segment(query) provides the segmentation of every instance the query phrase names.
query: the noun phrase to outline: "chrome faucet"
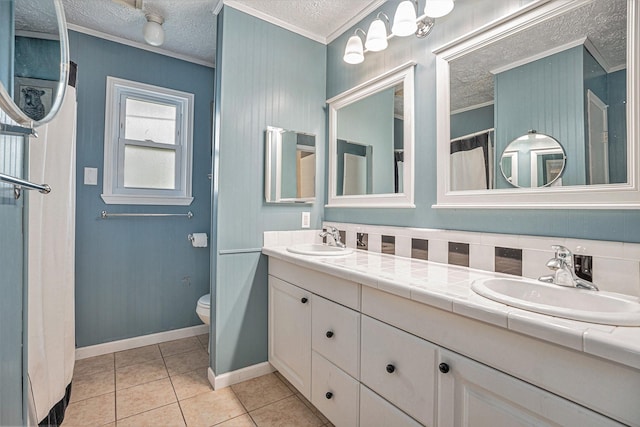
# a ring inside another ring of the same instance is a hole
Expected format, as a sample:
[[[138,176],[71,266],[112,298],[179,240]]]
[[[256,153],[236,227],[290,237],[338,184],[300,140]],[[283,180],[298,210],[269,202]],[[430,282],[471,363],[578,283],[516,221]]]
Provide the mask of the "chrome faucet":
[[[333,240],[333,246],[341,248],[345,248],[346,246],[341,240],[340,234],[339,230],[335,227],[331,226],[326,226],[328,227],[323,227],[323,231],[318,235],[323,238],[330,236]],[[327,244],[331,245],[330,243]]]
[[[546,263],[547,267],[555,272],[552,275],[542,276],[537,279],[543,282],[556,284],[557,285],[599,291],[598,287],[593,283],[581,278],[576,275],[574,265],[572,252],[566,247],[559,245],[552,245],[552,248],[555,252],[555,256]]]

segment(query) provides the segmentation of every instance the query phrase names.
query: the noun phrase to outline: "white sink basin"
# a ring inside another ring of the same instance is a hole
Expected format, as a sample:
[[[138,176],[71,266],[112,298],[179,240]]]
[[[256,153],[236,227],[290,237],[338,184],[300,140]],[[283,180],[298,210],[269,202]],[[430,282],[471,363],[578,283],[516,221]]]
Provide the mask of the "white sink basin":
[[[293,246],[287,247],[288,251],[296,254],[318,256],[334,256],[347,255],[353,252],[353,249],[349,248],[340,248],[335,246],[331,246],[323,244],[301,244]]]
[[[633,298],[625,295],[607,292],[586,290],[564,287],[537,281],[505,278],[476,279],[470,288],[478,294],[486,298],[511,306],[526,310],[563,318],[581,321],[618,326],[640,326],[640,304],[637,298]]]

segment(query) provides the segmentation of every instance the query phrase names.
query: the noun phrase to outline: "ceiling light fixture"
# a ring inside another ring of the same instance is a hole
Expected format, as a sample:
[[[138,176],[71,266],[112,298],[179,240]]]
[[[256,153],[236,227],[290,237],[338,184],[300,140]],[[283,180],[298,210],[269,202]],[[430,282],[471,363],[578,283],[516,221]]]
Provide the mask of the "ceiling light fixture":
[[[147,22],[143,25],[143,32],[144,40],[149,44],[153,46],[161,46],[164,42],[164,30],[162,26],[165,20],[161,16],[154,14],[147,14],[146,17]]]
[[[363,44],[362,39],[358,36],[357,32],[360,31],[366,36],[366,33],[361,28],[357,28],[354,33],[354,35],[349,38],[345,49],[345,53],[343,59],[346,62],[350,64],[358,64],[364,62],[364,57]]]
[[[437,18],[442,17],[446,15],[452,11],[454,7],[454,0],[427,0],[425,5],[424,12],[425,15],[432,18]]]
[[[387,26],[381,18],[381,14],[389,24],[389,19],[385,13],[379,12],[375,20],[370,25],[366,37],[365,47],[367,50],[376,52],[386,49],[388,45],[387,38],[388,37],[387,30]]]
[[[390,22],[388,16],[381,12],[377,13],[375,20],[370,24],[368,34],[360,28],[356,29],[354,35],[348,39],[343,60],[350,64],[358,64],[364,62],[364,53],[369,51],[376,52],[384,50],[388,45],[388,40],[395,36],[402,37],[413,35],[419,38],[425,38],[432,30],[435,23],[434,18],[439,18],[451,12],[454,6],[454,0],[426,0],[424,15],[417,18],[418,0],[404,0],[398,5],[394,17],[390,36],[387,32],[387,26]],[[362,40],[358,34],[358,30],[364,35],[366,52],[363,48]],[[387,20],[386,26],[381,16]]]

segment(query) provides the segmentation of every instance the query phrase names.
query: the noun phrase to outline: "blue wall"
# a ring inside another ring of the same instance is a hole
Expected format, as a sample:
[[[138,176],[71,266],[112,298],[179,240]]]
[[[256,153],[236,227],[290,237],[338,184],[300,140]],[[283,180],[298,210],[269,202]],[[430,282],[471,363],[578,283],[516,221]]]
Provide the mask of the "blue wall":
[[[323,168],[318,166],[316,181],[316,194],[321,195],[313,206],[267,205],[264,200],[264,160],[265,130],[268,125],[317,135],[317,165],[324,165],[326,46],[225,6],[218,21],[218,38],[217,63],[218,80],[215,150],[220,155],[215,160],[218,188],[214,190],[214,226],[217,230],[216,247],[213,263],[212,288],[216,313],[213,350],[213,369],[217,375],[267,360],[267,262],[259,252],[263,242],[263,232],[267,230],[292,230],[300,228],[302,211],[311,211],[311,228],[318,228],[321,222],[325,178]]]
[[[14,6],[13,1],[0,1],[0,81],[6,88],[10,89],[9,94],[13,95],[13,73],[14,43]]]
[[[423,227],[502,233],[525,234],[635,242],[640,242],[640,218],[636,211],[556,210],[489,210],[433,209],[432,205],[436,203],[436,78],[434,49],[450,41],[509,13],[531,2],[526,0],[484,0],[457,2],[454,11],[449,15],[438,20],[431,34],[426,39],[418,39],[414,37],[390,39],[388,48],[382,52],[365,54],[365,62],[358,65],[345,64],[342,59],[345,43],[356,27],[366,28],[380,9],[391,17],[400,0],[393,0],[385,3],[382,7],[331,43],[327,49],[327,99],[411,60],[417,61],[415,83],[416,91],[415,114],[416,157],[415,182],[415,209],[375,209],[325,208],[325,219],[331,221]]]
[[[489,129],[494,128],[494,104],[485,106],[462,112],[450,115],[450,134],[451,139],[459,138],[471,134]]]
[[[617,183],[626,182],[627,178],[627,165],[626,161],[627,155],[626,106],[626,78],[627,76],[626,69],[607,74],[608,93],[609,97],[608,101],[609,151],[609,163],[610,183]]]
[[[26,370],[23,366],[23,361],[26,362],[26,350],[23,356],[23,332],[26,332],[26,311],[23,311],[23,300],[25,293],[23,270],[24,263],[23,252],[24,235],[23,230],[23,204],[27,193],[17,200],[7,196],[13,192],[13,186],[0,183],[0,344],[0,426],[12,426],[23,425],[23,371],[26,375]],[[0,172],[15,176],[22,176],[23,150],[15,148],[23,146],[22,137],[0,135]],[[0,119],[4,119],[4,115],[0,110]]]
[[[78,64],[77,100],[78,104],[77,145],[76,270],[76,340],[79,347],[201,324],[195,313],[197,299],[209,290],[209,248],[193,248],[186,236],[194,232],[210,232],[211,201],[210,196],[211,140],[214,73],[213,69],[70,31],[70,59]],[[195,94],[193,174],[193,203],[189,206],[159,206],[107,205],[101,200],[104,148],[105,92],[107,75],[169,88]],[[103,220],[99,218],[102,210],[110,212],[179,213],[194,212],[194,219],[178,218],[118,218]],[[99,178],[97,186],[83,185],[83,167],[98,167]]]
[[[583,81],[584,47],[581,45],[497,74],[495,78],[495,103],[496,153],[502,153],[510,142],[532,130],[552,136],[560,142],[567,154],[566,166],[562,176],[562,185],[586,185],[586,170],[585,101],[586,94]],[[530,171],[529,156],[520,156],[519,177],[519,184],[524,187],[530,186]],[[507,188],[511,187],[501,174],[496,175],[496,188]],[[557,106],[552,109],[547,107],[552,105]]]

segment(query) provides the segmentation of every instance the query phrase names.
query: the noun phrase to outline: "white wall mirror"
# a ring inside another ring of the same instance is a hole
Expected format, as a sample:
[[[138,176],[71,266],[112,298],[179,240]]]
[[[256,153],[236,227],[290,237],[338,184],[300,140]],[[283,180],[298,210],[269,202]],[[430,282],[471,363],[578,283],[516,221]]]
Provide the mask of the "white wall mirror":
[[[328,100],[329,108],[329,185],[328,207],[414,207],[414,163],[413,159],[414,145],[414,62],[410,62]]]
[[[46,123],[54,117],[62,102],[68,79],[68,44],[66,23],[61,0],[14,0],[0,2],[0,58],[0,105],[17,123],[31,127]]]
[[[316,148],[315,135],[269,126],[265,133],[265,199],[267,203],[312,203],[315,199],[316,157]]]
[[[436,207],[496,208],[640,208],[639,142],[640,56],[639,50],[640,4],[639,0],[578,0],[556,1],[543,0],[533,2],[515,13],[437,49],[438,147],[438,194]],[[533,156],[509,144],[521,137],[530,141],[531,129],[556,141],[557,147],[543,148]]]

